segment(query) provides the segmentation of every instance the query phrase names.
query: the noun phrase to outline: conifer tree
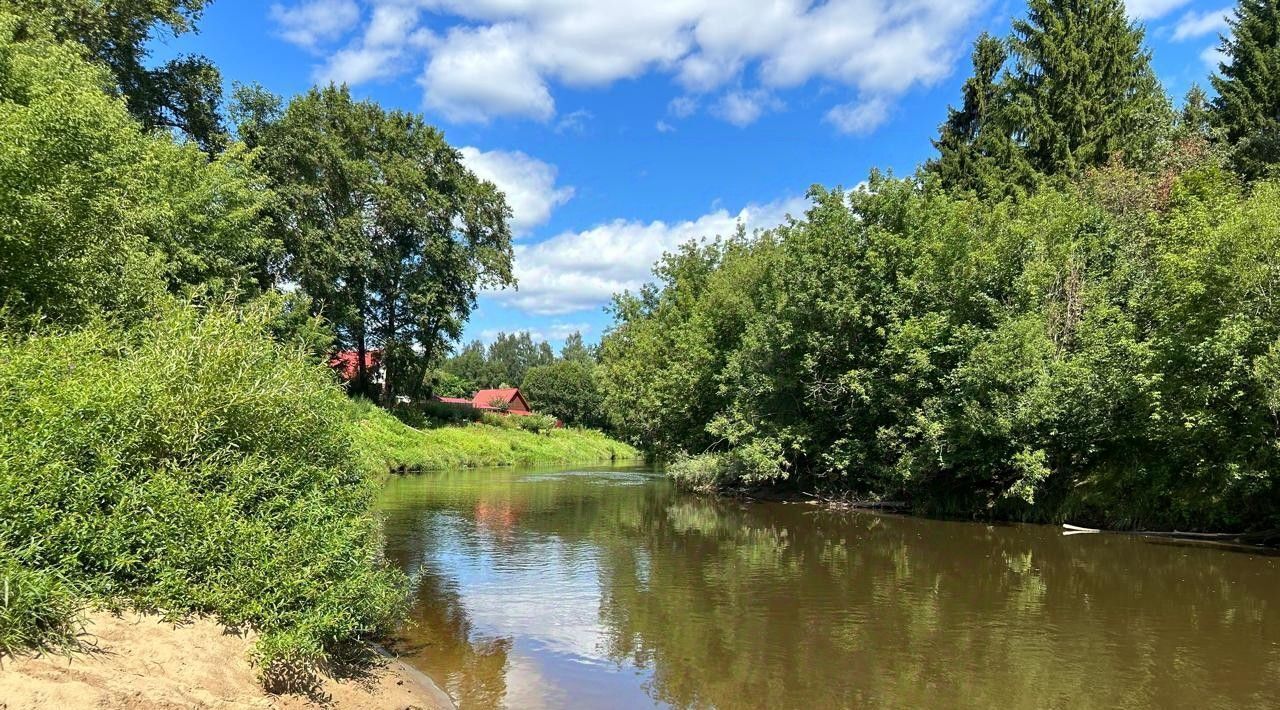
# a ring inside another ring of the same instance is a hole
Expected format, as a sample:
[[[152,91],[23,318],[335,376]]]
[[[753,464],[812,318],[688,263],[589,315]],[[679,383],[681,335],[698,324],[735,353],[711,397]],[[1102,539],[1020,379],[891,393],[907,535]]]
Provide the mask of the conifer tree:
[[[963,102],[960,109],[949,108],[947,121],[941,126],[939,136],[933,143],[940,155],[924,166],[927,172],[937,175],[947,189],[976,192],[983,196],[996,196],[1013,193],[1032,181],[1032,173],[1019,146],[1011,139],[1008,121],[1008,95],[1001,72],[1008,56],[1004,43],[984,31],[975,43],[972,55],[973,74],[963,85]]]
[[[1014,62],[1010,77],[1016,133],[1033,168],[1047,175],[1074,174],[1087,167],[1101,165],[1119,153],[1130,165],[1144,165],[1172,118],[1170,106],[1150,65],[1150,55],[1143,46],[1144,30],[1128,22],[1122,0],[1030,0],[1028,18],[1014,22],[1010,45]]]
[[[1230,23],[1231,33],[1222,39],[1221,48],[1226,58],[1211,80],[1218,95],[1214,102],[1213,122],[1233,149],[1233,161],[1237,170],[1248,179],[1274,173],[1280,162],[1280,7],[1275,0],[1241,0]]]
[[[1193,84],[1185,96],[1178,123],[1182,132],[1186,134],[1207,137],[1211,134],[1211,115],[1212,107],[1206,94],[1198,84]]]

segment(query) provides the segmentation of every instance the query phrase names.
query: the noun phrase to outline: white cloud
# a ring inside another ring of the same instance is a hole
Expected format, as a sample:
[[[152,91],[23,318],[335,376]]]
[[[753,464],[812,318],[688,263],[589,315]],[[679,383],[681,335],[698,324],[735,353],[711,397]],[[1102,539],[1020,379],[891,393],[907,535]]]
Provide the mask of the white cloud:
[[[843,133],[858,135],[864,135],[872,132],[886,121],[889,115],[889,104],[884,99],[877,97],[868,100],[836,106],[826,113],[825,119]]]
[[[360,18],[360,9],[354,0],[311,0],[289,7],[278,4],[271,4],[270,17],[279,27],[280,35],[287,41],[305,48],[313,48],[319,44],[335,40],[358,25]]]
[[[675,127],[663,120],[658,120],[655,125],[656,130],[660,133],[670,133],[676,131]]]
[[[329,73],[356,81],[389,76],[407,64],[426,65],[420,76],[425,105],[456,121],[484,122],[500,115],[549,120],[556,112],[552,86],[598,87],[653,72],[667,74],[689,96],[671,104],[673,116],[691,114],[698,95],[713,95],[708,101],[724,119],[744,124],[772,106],[758,99],[815,80],[892,100],[915,86],[933,84],[949,74],[962,46],[961,37],[988,0],[733,0],[612,0],[363,0],[373,8],[362,37],[331,58]],[[278,14],[299,14],[319,4],[351,6],[352,0],[315,0]],[[424,29],[427,25],[448,27],[438,36]],[[1148,4],[1177,0],[1142,0]]]
[[[385,48],[352,47],[337,52],[330,57],[327,65],[316,72],[316,78],[323,83],[333,83],[354,85],[373,80],[388,78],[402,72],[397,61],[402,54],[396,49]]]
[[[1204,48],[1200,54],[1201,60],[1211,69],[1216,71],[1221,63],[1226,62],[1226,55],[1217,44]]]
[[[1136,20],[1149,20],[1161,17],[1173,10],[1186,4],[1190,0],[1126,0],[1126,8],[1130,17]]]
[[[571,199],[574,193],[573,187],[556,187],[557,172],[556,167],[518,151],[482,151],[474,147],[463,147],[461,151],[465,165],[479,177],[492,182],[506,195],[507,201],[513,212],[512,229],[517,236],[525,234],[531,229],[546,222],[555,208]]]
[[[561,134],[565,133],[584,134],[587,128],[587,122],[591,120],[594,116],[590,111],[583,109],[579,109],[564,115],[556,122],[555,131]]]
[[[519,289],[491,292],[490,296],[530,313],[544,315],[557,315],[600,308],[607,304],[614,293],[637,289],[651,278],[651,267],[662,255],[693,239],[732,235],[740,222],[750,231],[780,225],[788,214],[800,217],[810,204],[807,198],[797,197],[759,205],[749,205],[735,214],[721,208],[695,219],[673,223],[661,221],[645,222],[618,219],[581,232],[565,232],[538,244],[516,245],[515,256]]]
[[[478,29],[454,28],[437,47],[419,80],[425,91],[425,103],[454,121],[487,122],[492,115],[519,115],[545,121],[554,116],[555,108],[548,86],[526,55],[527,32],[509,25],[498,25]]]
[[[736,126],[743,127],[755,122],[765,111],[781,109],[782,103],[763,90],[754,91],[735,91],[725,94],[713,109],[713,113]]]
[[[1198,13],[1191,11],[1183,15],[1176,25],[1172,37],[1173,41],[1182,41],[1203,36],[1208,34],[1222,32],[1228,28],[1227,20],[1233,9],[1229,6],[1214,10]]]
[[[688,96],[681,96],[671,100],[668,106],[668,112],[672,115],[678,118],[686,118],[696,112],[699,104],[695,98]]]

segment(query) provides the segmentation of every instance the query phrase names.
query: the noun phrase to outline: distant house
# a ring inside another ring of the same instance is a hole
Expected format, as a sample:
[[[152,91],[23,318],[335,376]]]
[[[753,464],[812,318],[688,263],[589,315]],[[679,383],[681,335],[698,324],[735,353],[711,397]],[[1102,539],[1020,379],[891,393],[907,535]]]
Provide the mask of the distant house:
[[[356,379],[359,371],[358,366],[359,359],[357,351],[352,350],[334,352],[328,362],[328,366],[333,369],[343,382],[350,382]],[[365,354],[365,367],[370,383],[379,385],[383,383],[382,360],[382,350],[368,350]]]
[[[506,388],[502,389],[486,389],[478,391],[470,398],[435,397],[435,401],[462,406],[467,406],[478,410],[496,412],[524,416],[533,414],[530,407],[518,388]]]

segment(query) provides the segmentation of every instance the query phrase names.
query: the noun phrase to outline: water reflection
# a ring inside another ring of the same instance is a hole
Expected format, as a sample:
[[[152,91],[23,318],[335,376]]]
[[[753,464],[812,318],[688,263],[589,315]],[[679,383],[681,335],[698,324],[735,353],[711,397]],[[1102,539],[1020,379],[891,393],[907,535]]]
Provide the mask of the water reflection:
[[[446,473],[394,479],[384,493],[390,556],[419,579],[414,625],[404,635],[413,662],[442,682],[463,707],[652,707],[785,708],[789,707],[1274,708],[1280,703],[1280,559],[1158,543],[1121,536],[1063,536],[1052,527],[991,525],[825,512],[806,505],[740,504],[681,496],[660,478],[636,471],[602,470],[535,472],[500,470]]]

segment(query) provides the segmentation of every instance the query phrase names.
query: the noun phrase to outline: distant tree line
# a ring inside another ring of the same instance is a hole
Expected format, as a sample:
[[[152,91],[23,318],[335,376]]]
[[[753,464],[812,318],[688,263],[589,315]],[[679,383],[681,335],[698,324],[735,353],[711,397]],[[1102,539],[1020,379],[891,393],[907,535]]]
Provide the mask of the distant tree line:
[[[512,334],[500,333],[487,347],[479,340],[470,342],[455,355],[447,359],[436,372],[433,384],[436,393],[445,396],[468,396],[481,389],[518,386],[536,411],[552,415],[571,425],[599,427],[605,424],[598,375],[596,348],[586,345],[579,331],[567,336],[558,357],[546,341],[535,343],[531,335],[526,331]]]
[[[1127,21],[1121,0],[1035,0],[1004,40],[985,35],[975,42],[972,74],[934,142],[939,154],[906,179],[873,172],[865,187],[851,192],[812,188],[813,209],[776,229],[687,244],[656,264],[652,285],[614,297],[614,325],[601,344],[599,381],[611,427],[667,462],[678,479],[692,487],[782,486],[863,499],[906,499],[923,509],[969,514],[1084,520],[1122,526],[1280,527],[1280,132],[1280,16],[1272,0],[1245,0],[1236,8],[1210,98],[1195,88],[1176,112],[1154,77],[1141,28]]]

